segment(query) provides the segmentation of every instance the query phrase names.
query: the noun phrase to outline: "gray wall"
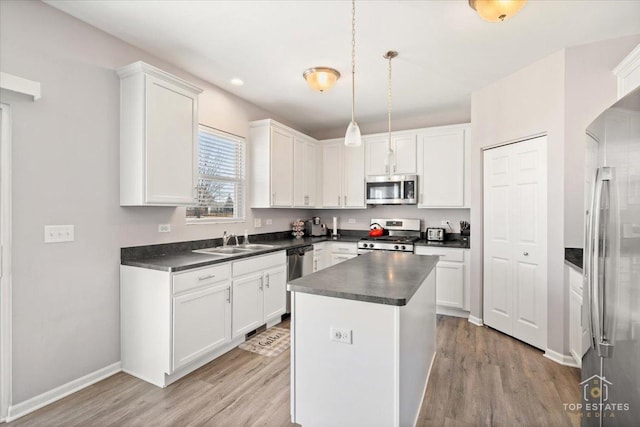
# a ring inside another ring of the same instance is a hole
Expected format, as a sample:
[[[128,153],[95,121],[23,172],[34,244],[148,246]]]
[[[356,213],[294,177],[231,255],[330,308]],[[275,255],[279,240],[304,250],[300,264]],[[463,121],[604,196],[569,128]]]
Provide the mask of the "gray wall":
[[[143,60],[182,77],[206,90],[200,97],[200,119],[205,124],[243,136],[248,135],[248,121],[270,117],[283,120],[222,90],[197,79],[170,65],[40,2],[0,1],[0,64],[2,71],[42,83],[42,100],[13,102],[13,404],[18,403],[116,362],[120,361],[119,320],[119,249],[126,246],[220,237],[223,230],[242,233],[246,227],[250,233],[287,230],[292,219],[302,215],[296,210],[257,211],[264,226],[258,230],[253,229],[253,212],[249,210],[247,223],[220,225],[185,225],[184,208],[139,207],[119,207],[119,81],[113,69],[138,60]],[[43,244],[44,224],[75,224],[75,243]],[[158,223],[171,223],[173,232],[165,234],[156,233]],[[264,225],[267,218],[273,219],[273,226]]]
[[[471,311],[473,316],[482,317],[483,242],[482,237],[482,149],[489,146],[522,139],[542,132],[548,134],[548,174],[549,180],[548,203],[548,348],[559,353],[568,354],[567,331],[557,325],[566,325],[568,306],[568,290],[564,287],[563,265],[565,245],[582,247],[582,220],[584,168],[583,136],[586,125],[615,98],[615,79],[610,72],[633,48],[640,40],[639,35],[565,49],[555,53],[477,92],[472,94],[472,193],[471,222],[474,226],[471,260]]]

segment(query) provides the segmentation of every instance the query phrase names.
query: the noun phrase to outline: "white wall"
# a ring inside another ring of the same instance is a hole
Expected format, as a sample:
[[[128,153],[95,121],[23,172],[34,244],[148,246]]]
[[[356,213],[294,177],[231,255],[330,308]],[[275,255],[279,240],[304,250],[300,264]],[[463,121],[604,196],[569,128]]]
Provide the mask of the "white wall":
[[[3,71],[42,83],[42,100],[13,102],[13,404],[19,403],[120,360],[119,303],[119,261],[120,247],[220,237],[223,230],[242,233],[246,227],[250,233],[287,230],[291,220],[302,215],[294,210],[272,210],[258,213],[263,219],[263,228],[253,229],[253,212],[249,210],[247,223],[220,225],[185,225],[184,208],[142,207],[119,207],[119,81],[114,69],[138,60],[143,60],[186,79],[203,88],[205,92],[200,97],[200,119],[205,124],[243,136],[248,135],[248,121],[270,117],[283,120],[184,72],[125,43],[40,2],[0,1],[0,65]],[[75,224],[75,243],[46,244],[42,241],[44,224]],[[158,223],[171,223],[172,233],[157,234]],[[273,219],[273,226],[264,225],[267,218]]]
[[[582,247],[582,204],[584,150],[581,146],[586,125],[615,97],[615,86],[608,73],[638,42],[638,35],[568,49],[557,52],[531,65],[472,94],[472,191],[471,222],[475,229],[471,243],[471,315],[481,317],[482,311],[483,242],[482,237],[482,149],[489,146],[522,139],[528,136],[543,133],[548,134],[548,207],[548,348],[562,354],[568,354],[568,343],[565,339],[566,331],[557,326],[565,324],[568,293],[563,281],[563,266],[565,241],[572,246]]]

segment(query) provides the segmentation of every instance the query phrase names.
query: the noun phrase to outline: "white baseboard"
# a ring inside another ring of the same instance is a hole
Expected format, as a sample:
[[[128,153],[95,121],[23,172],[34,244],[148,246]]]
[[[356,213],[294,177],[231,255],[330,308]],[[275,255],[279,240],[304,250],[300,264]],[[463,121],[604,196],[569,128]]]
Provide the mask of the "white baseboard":
[[[8,411],[7,422],[13,421],[34,411],[52,403],[117,373],[121,371],[121,361],[115,363],[67,383],[15,405],[11,405]]]
[[[553,361],[562,365],[571,367],[580,368],[580,367],[576,362],[572,355],[566,355],[559,353],[547,348],[543,356]]]
[[[450,316],[454,317],[467,318],[469,315],[469,311],[468,311],[461,309],[454,308],[443,306],[438,305],[437,307],[436,305],[436,314]]]
[[[484,326],[483,321],[482,319],[471,315],[468,316],[468,321],[474,325],[479,327]]]

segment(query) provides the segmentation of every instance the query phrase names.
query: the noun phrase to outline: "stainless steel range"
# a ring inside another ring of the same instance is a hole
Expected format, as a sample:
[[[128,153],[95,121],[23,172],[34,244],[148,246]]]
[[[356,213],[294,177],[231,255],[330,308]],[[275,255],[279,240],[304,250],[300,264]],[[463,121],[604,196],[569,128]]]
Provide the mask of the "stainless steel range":
[[[414,242],[420,239],[421,219],[371,219],[371,225],[378,224],[384,229],[384,235],[379,237],[366,237],[358,241],[358,255],[378,250],[409,252],[414,252]]]

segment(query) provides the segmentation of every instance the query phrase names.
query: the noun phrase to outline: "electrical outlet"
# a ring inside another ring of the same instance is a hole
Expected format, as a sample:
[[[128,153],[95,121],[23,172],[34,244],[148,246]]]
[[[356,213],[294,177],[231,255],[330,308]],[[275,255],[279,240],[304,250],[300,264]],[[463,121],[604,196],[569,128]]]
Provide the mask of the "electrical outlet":
[[[74,225],[48,225],[44,227],[44,243],[54,243],[69,242],[74,241]]]
[[[161,233],[167,233],[171,231],[171,225],[169,224],[158,224],[158,232]]]
[[[266,225],[272,225],[272,219],[266,219],[266,222],[265,220]]]
[[[254,218],[254,228],[261,228],[262,224],[261,222],[261,218]]]
[[[349,218],[348,221],[349,224],[354,224],[356,223],[356,219],[352,218]]]
[[[449,220],[441,220],[441,226],[447,226],[451,223],[450,222]]]
[[[347,344],[352,344],[352,330],[347,329],[343,329],[331,327],[330,330],[330,339],[333,341],[339,342]]]

